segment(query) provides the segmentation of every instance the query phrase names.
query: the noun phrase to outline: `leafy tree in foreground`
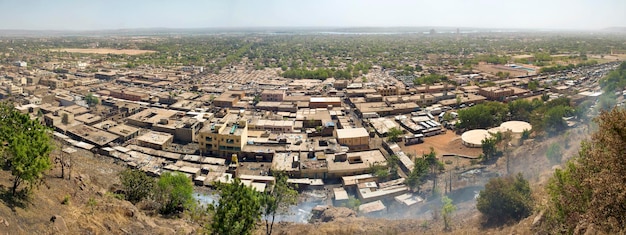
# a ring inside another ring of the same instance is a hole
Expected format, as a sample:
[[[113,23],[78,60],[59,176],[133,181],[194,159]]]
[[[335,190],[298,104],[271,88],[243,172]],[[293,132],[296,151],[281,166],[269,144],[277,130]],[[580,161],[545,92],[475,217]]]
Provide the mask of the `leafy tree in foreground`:
[[[7,143],[2,145],[3,159],[2,164],[9,169],[14,177],[11,189],[12,195],[15,196],[18,188],[22,183],[27,182],[30,189],[43,178],[43,173],[50,168],[52,164],[49,155],[53,148],[52,142],[51,142],[49,129],[42,125],[36,120],[31,120],[29,115],[21,113],[8,104],[2,103],[0,106],[0,143]]]
[[[173,174],[169,172],[162,174],[157,183],[157,201],[161,203],[161,207],[160,212],[163,214],[172,214],[181,212],[192,205],[194,203],[193,198],[193,186],[191,180],[183,174],[175,173]]]
[[[626,153],[626,110],[616,108],[609,112],[602,112],[596,120],[599,128],[597,132],[593,134],[590,140],[582,143],[578,155],[570,160],[562,170],[556,170],[553,177],[549,182],[547,188],[549,195],[548,209],[546,211],[546,221],[542,226],[546,233],[561,233],[572,234],[575,230],[584,231],[592,226],[598,231],[608,234],[623,234],[626,230],[626,201],[626,165],[624,161]]]
[[[486,225],[500,225],[512,221],[518,221],[528,216],[532,213],[533,205],[533,201],[529,184],[520,173],[516,176],[510,176],[493,178],[485,185],[485,189],[480,192],[477,202],[477,209],[482,213],[486,220]]]
[[[154,178],[150,177],[143,172],[138,170],[127,169],[120,173],[119,177],[122,184],[123,189],[125,193],[125,198],[134,204],[142,200],[147,197],[152,193],[155,188],[155,182]]]
[[[272,233],[275,217],[279,213],[283,213],[287,211],[291,205],[297,204],[298,192],[291,187],[287,182],[288,177],[284,174],[280,173],[276,175],[276,183],[271,193],[267,194],[262,197],[263,201],[264,213],[266,229],[266,234],[269,235]],[[271,217],[271,220],[267,217]]]
[[[231,184],[219,184],[218,188],[220,191],[220,198],[217,206],[213,208],[214,214],[213,221],[210,226],[211,234],[228,235],[226,234],[240,235],[251,234],[256,225],[256,222],[261,218],[262,204],[262,196],[253,189],[244,185],[239,179],[235,178]]]

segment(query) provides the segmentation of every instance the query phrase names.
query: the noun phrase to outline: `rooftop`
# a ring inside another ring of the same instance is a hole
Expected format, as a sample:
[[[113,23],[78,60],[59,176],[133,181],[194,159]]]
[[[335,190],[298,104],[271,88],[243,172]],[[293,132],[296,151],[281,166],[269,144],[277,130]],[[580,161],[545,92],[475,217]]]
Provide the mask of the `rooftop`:
[[[338,139],[356,138],[365,137],[369,137],[369,135],[368,131],[364,128],[360,127],[362,128],[339,129],[336,130]]]
[[[151,131],[139,137],[136,139],[147,143],[151,143],[159,145],[162,145],[174,138],[172,134],[153,131]]]

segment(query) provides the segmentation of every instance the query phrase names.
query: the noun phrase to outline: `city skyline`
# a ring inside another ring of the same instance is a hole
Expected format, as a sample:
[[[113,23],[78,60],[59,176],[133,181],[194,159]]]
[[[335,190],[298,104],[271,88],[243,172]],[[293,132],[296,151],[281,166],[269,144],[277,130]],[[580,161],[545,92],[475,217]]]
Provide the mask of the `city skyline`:
[[[430,1],[376,1],[372,0],[358,1],[354,0],[334,2],[325,0],[310,2],[275,0],[258,2],[241,0],[237,1],[204,1],[194,0],[177,2],[171,1],[149,1],[145,0],[129,1],[76,1],[72,0],[44,1],[40,0],[10,1],[0,1],[0,30],[101,30],[155,28],[247,28],[270,27],[434,27],[542,29],[591,30],[625,26],[626,16],[620,11],[626,8],[626,1],[612,0],[601,0],[597,1],[583,0],[567,1],[563,0],[547,1],[532,0],[521,3],[488,0],[476,1],[447,0],[434,2]]]

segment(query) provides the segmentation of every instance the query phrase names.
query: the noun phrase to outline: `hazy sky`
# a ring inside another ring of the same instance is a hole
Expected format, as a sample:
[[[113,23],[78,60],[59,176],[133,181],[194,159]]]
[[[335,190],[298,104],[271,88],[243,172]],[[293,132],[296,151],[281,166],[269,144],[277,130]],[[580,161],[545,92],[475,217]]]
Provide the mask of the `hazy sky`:
[[[90,30],[105,29],[165,27],[170,28],[240,27],[311,26],[349,27],[376,26],[440,26],[463,27],[503,28],[581,29],[599,29],[618,26],[626,26],[626,0],[528,0],[522,1],[502,0],[371,0],[124,0],[0,0],[0,29]]]

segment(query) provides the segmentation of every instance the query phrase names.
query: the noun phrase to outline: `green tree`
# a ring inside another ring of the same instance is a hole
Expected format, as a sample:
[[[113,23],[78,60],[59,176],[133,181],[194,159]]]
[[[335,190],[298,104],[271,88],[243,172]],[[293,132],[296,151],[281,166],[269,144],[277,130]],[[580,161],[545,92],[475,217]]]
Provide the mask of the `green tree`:
[[[451,230],[451,221],[452,215],[456,210],[456,206],[453,204],[451,199],[446,196],[445,196],[443,197],[442,198],[442,210],[441,210],[444,223],[444,230],[449,231]]]
[[[552,164],[557,164],[561,163],[562,156],[561,149],[561,145],[560,147],[559,143],[552,143],[548,148],[546,152],[546,156]]]
[[[140,201],[149,196],[154,192],[155,186],[155,180],[151,177],[141,171],[137,170],[126,169],[119,174],[119,177],[124,191],[125,199],[129,201],[134,204]]]
[[[378,178],[382,180],[388,178],[390,175],[389,168],[387,165],[376,162],[376,163],[370,165],[370,170],[373,175]]]
[[[273,188],[271,192],[263,196],[262,199],[264,209],[263,214],[265,218],[266,232],[267,235],[272,234],[273,227],[275,220],[275,216],[279,213],[283,213],[287,212],[290,206],[297,204],[298,192],[289,185],[287,181],[288,177],[283,173],[277,173],[276,176],[276,183]]]
[[[499,102],[485,102],[487,103],[482,103],[469,108],[458,110],[458,117],[460,122],[459,127],[465,129],[470,129],[489,128],[498,125],[506,119],[508,112],[508,106]]]
[[[578,154],[567,163],[562,170],[557,169],[548,184],[547,189],[549,196],[546,212],[546,221],[541,225],[545,233],[558,233],[573,234],[575,230],[584,231],[592,225],[597,232],[608,234],[623,234],[626,230],[626,206],[626,168],[623,157],[626,152],[626,110],[617,108],[609,112],[602,112],[596,120],[598,128],[589,141],[583,141]]]
[[[477,201],[477,208],[483,215],[487,225],[500,225],[512,221],[518,221],[530,215],[533,209],[533,200],[530,187],[528,181],[524,179],[521,173],[516,176],[510,176],[493,178],[485,185],[485,189],[480,191]]]
[[[410,189],[414,191],[420,187],[424,182],[427,175],[428,175],[429,169],[428,164],[424,158],[416,158],[414,162],[414,166],[413,169],[408,176],[406,181],[405,182]]]
[[[220,192],[220,198],[217,205],[213,209],[214,214],[210,229],[212,234],[227,235],[240,235],[251,234],[256,225],[257,221],[261,218],[262,206],[262,196],[252,188],[246,186],[236,177],[231,184],[227,184],[221,183],[216,186]]]
[[[257,105],[261,100],[261,96],[259,95],[255,95],[254,99],[253,100],[253,105]]]
[[[172,174],[172,173],[167,172],[161,175],[157,183],[157,187],[156,192],[157,200],[161,205],[160,212],[165,215],[179,213],[190,207],[194,202],[192,194],[193,194],[193,185],[190,179],[183,174],[177,173]]]
[[[498,141],[496,137],[492,136],[484,139],[481,141],[482,145],[483,157],[484,157],[483,161],[488,162],[492,161],[493,160],[500,155],[499,154],[497,147]]]
[[[533,105],[530,101],[523,99],[519,99],[508,103],[508,108],[511,116],[511,120],[526,121],[527,123],[530,119],[530,116],[535,107]]]
[[[537,81],[531,80],[533,81],[529,81],[528,85],[528,89],[532,91],[536,91],[538,89],[539,85],[538,81]]]
[[[430,169],[430,177],[433,181],[433,184],[432,193],[435,194],[437,186],[437,174],[443,172],[444,168],[444,164],[440,161],[437,159],[437,155],[432,146],[429,153],[423,155],[423,157],[425,161]]]
[[[0,143],[6,143],[1,146],[3,154],[3,166],[11,171],[13,177],[13,185],[11,188],[12,195],[15,196],[18,188],[22,183],[27,182],[30,189],[43,179],[43,173],[50,168],[52,164],[49,155],[53,148],[50,136],[50,131],[37,120],[31,120],[29,115],[21,113],[5,102],[0,105]]]
[[[89,107],[99,104],[99,99],[92,94],[94,93],[88,93],[84,98]]]
[[[361,204],[360,200],[351,195],[350,195],[347,202],[343,204],[343,206],[349,208],[353,210],[358,211],[358,209]]]
[[[403,133],[403,131],[398,128],[394,127],[392,128],[390,128],[387,133],[387,140],[390,142],[398,142],[399,140],[399,139]]]
[[[67,125],[69,122],[69,118],[68,113],[63,113],[62,116],[62,121],[61,119],[62,124]]]

